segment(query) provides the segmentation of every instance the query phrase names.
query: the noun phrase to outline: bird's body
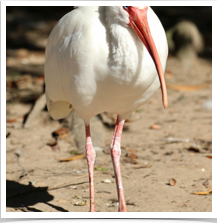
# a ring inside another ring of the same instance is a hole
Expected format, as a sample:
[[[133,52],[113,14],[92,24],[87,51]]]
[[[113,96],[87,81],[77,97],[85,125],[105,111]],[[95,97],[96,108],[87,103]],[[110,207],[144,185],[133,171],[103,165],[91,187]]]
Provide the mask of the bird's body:
[[[110,148],[115,173],[119,202],[119,211],[127,211],[123,192],[123,188],[120,169],[120,145],[121,137],[124,121],[131,112],[146,102],[156,91],[161,85],[164,108],[167,106],[167,97],[164,76],[164,72],[166,64],[168,49],[165,32],[158,18],[149,6],[144,6],[137,7],[129,6],[101,6],[97,7],[78,7],[64,16],[54,28],[49,38],[46,50],[45,75],[46,93],[48,109],[51,115],[55,119],[59,119],[67,117],[73,108],[84,121],[86,128],[86,154],[89,172],[90,186],[90,211],[95,211],[94,198],[93,173],[95,157],[95,152],[91,140],[89,123],[92,117],[104,111],[115,113],[118,115],[113,137]]]
[[[72,105],[74,109],[87,124],[93,116],[105,111],[115,113],[119,115],[121,119],[125,119],[131,112],[146,102],[155,92],[159,88],[160,84],[154,62],[143,44],[131,27],[127,27],[116,24],[109,24],[109,8],[103,7],[80,7],[65,15],[54,28],[50,36],[46,50],[45,79],[47,96],[53,102],[67,102],[66,108],[60,111],[60,118],[64,118],[68,115],[70,111],[68,103]],[[156,45],[163,69],[164,70],[166,65],[167,51],[166,37],[162,25],[151,9],[149,15],[158,27],[150,26],[151,32]],[[48,107],[52,115],[52,107]],[[59,117],[54,115],[52,117],[58,119]]]

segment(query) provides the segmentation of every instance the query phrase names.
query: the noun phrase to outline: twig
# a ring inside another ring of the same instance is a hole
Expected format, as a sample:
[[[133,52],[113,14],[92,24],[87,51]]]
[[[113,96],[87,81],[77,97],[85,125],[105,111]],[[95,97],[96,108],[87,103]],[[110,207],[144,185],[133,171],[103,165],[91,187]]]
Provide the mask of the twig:
[[[172,143],[187,142],[191,142],[189,141],[191,140],[187,139],[178,138],[169,137],[167,138],[160,139],[160,141],[164,141],[166,143]]]
[[[34,192],[47,191],[58,189],[62,187],[64,187],[69,186],[69,182],[70,183],[73,181],[83,178],[88,177],[88,174],[81,176],[70,180],[63,183],[48,187],[49,186],[43,187],[35,187],[27,188],[27,190],[20,192],[16,192],[12,194],[7,195],[6,198],[6,199],[16,196],[22,195],[28,193]],[[95,174],[102,173],[100,172],[95,172],[97,173],[93,173]]]
[[[48,191],[51,190],[59,189],[60,187],[64,187],[69,186],[67,185],[73,181],[77,180],[78,179],[84,178],[89,176],[89,174],[87,174],[82,176],[81,176],[70,180],[63,183],[59,184],[49,187],[48,186]],[[102,172],[96,172],[93,174],[97,174]]]
[[[55,186],[48,187],[48,191],[51,190],[53,190],[58,189],[58,188],[67,186],[69,183],[75,180],[83,178],[88,177],[88,174],[86,174],[86,175],[75,178],[68,181],[64,182],[63,183],[54,185]]]

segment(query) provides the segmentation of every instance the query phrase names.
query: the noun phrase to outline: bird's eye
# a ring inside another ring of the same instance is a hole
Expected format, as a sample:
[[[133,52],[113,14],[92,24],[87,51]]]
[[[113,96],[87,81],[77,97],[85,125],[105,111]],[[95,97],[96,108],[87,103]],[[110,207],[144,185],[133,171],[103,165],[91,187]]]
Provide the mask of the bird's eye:
[[[128,9],[130,7],[128,6],[124,6],[124,9]]]

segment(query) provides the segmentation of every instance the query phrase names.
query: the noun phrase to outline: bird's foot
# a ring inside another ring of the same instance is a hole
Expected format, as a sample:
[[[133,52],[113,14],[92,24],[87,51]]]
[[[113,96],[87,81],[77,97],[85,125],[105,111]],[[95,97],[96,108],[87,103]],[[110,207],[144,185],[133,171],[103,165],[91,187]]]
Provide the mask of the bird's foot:
[[[91,209],[90,212],[96,212],[95,208],[93,209]]]

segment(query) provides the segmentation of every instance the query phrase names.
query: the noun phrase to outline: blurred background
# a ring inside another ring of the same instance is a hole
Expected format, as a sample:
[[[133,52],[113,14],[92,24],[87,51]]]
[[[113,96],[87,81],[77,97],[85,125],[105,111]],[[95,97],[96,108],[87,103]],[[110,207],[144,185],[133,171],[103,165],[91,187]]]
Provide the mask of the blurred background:
[[[7,6],[7,14],[6,21],[7,31],[6,35],[7,59],[7,102],[19,100],[32,102],[42,93],[44,54],[47,39],[53,27],[62,16],[73,9],[73,7],[32,7],[28,6],[24,7],[11,7]],[[170,49],[170,53],[174,55],[179,55],[180,48],[184,47],[186,44],[190,45],[190,51],[194,51],[202,57],[211,60],[212,56],[212,7],[197,7],[193,6],[189,7],[185,6],[179,7],[158,7],[152,7],[160,19],[167,33]],[[185,57],[189,53],[185,53],[179,57]],[[184,21],[188,21],[183,25],[179,23]],[[32,81],[34,82],[34,86],[30,86]]]

